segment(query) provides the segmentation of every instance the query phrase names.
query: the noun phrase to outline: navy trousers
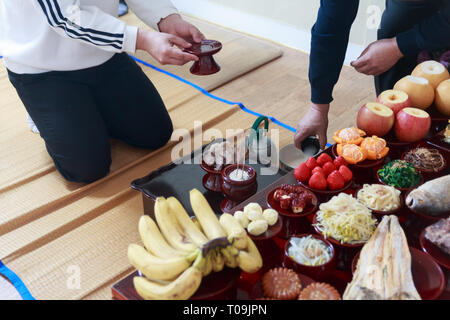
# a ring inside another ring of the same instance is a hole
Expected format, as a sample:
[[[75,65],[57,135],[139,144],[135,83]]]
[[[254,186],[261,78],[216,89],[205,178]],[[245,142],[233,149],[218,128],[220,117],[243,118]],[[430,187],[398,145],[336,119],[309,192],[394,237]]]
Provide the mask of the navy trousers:
[[[171,119],[157,90],[138,65],[126,54],[116,54],[113,58],[99,66],[81,70],[65,72],[49,72],[41,74],[18,74],[8,71],[9,77],[26,109],[34,121],[58,170],[66,180],[77,182],[89,183],[99,179],[108,174],[111,162],[110,139],[115,138],[137,147],[152,149],[157,149],[165,145],[170,138],[173,130]]]
[[[398,34],[408,30],[421,21],[430,17],[438,11],[441,5],[440,0],[386,0],[386,9],[383,14],[382,19],[378,33],[378,40],[395,37]],[[417,64],[417,56],[405,56],[395,65],[389,70],[379,76],[375,77],[375,84],[377,95],[386,90],[392,89],[397,81],[411,73]]]

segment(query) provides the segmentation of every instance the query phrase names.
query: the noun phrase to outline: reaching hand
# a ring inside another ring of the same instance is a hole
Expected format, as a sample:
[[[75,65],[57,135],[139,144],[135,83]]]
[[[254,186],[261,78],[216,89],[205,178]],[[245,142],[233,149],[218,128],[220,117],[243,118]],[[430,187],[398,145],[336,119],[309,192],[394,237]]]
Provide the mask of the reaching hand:
[[[368,75],[372,75],[377,76],[385,72],[397,63],[399,59],[403,57],[403,55],[399,48],[395,37],[390,39],[385,39],[373,42],[367,47],[356,61],[351,62],[351,66],[355,68],[359,72]]]
[[[327,141],[328,118],[329,104],[313,104],[308,112],[301,120],[298,125],[297,132],[294,139],[296,147],[301,150],[301,144],[306,138],[310,136],[314,136],[318,135],[321,149],[325,148]]]
[[[189,42],[193,42],[198,43],[205,39],[205,36],[193,25],[183,20],[181,16],[177,14],[173,14],[163,19],[159,24],[160,31],[166,33],[174,35],[180,37]]]
[[[146,51],[151,55],[160,63],[164,65],[169,64],[181,66],[190,61],[198,61],[198,57],[194,55],[184,52],[180,49],[190,48],[192,44],[177,36],[165,33],[139,29],[137,39],[136,49]]]

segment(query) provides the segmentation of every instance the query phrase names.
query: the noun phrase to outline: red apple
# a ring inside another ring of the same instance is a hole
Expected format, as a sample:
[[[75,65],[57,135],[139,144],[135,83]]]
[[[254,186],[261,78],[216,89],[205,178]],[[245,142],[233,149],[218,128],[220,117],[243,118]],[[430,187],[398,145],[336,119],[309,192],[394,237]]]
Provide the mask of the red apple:
[[[445,80],[450,78],[449,72],[445,66],[439,62],[432,60],[427,61],[423,62],[416,67],[411,74],[412,76],[421,77],[428,79],[433,88],[437,88],[440,83]]]
[[[398,81],[395,85],[394,89],[406,92],[411,100],[412,107],[419,108],[424,110],[431,106],[434,100],[434,96],[435,94],[433,86],[430,83],[428,79],[421,77],[410,76],[406,76]]]
[[[395,119],[393,110],[386,106],[382,104],[369,102],[364,105],[359,111],[357,117],[357,124],[358,128],[366,132],[367,136],[371,136],[375,135],[381,137],[387,134],[392,128],[394,124]]]
[[[397,90],[386,90],[380,94],[377,100],[377,102],[382,104],[385,105],[393,110],[395,116],[401,109],[409,107],[412,107],[411,101],[407,93],[403,91]]]
[[[431,124],[431,119],[429,115],[426,111],[416,108],[404,108],[397,114],[396,119],[395,126],[394,130],[397,138],[401,141],[406,142],[415,142],[423,139],[427,134],[430,128]]]

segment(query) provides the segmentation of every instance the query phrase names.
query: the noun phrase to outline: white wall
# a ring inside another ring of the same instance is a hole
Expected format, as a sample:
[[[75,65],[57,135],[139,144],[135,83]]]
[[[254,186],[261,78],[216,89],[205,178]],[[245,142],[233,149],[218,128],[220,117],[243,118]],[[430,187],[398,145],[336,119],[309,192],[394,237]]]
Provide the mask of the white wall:
[[[171,0],[181,11],[208,21],[243,32],[271,40],[306,52],[310,51],[310,31],[316,19],[320,1],[316,0]],[[350,42],[346,60],[347,64],[352,60],[358,57],[362,50],[370,43],[376,40],[376,30],[375,23],[384,9],[384,0],[361,0],[359,11],[350,35]]]

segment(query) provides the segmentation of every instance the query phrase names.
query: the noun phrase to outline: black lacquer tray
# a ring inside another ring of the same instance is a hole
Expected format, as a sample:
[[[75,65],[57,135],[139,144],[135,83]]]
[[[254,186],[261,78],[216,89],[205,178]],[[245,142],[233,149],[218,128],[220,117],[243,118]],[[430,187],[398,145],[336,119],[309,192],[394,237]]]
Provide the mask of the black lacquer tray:
[[[203,150],[211,144],[218,141],[215,140],[190,154],[157,170],[142,178],[134,180],[131,184],[132,188],[142,193],[144,208],[144,213],[153,216],[153,212],[154,202],[157,197],[169,197],[173,196],[179,200],[191,216],[193,215],[189,199],[189,191],[195,188],[202,192],[216,213],[221,213],[220,204],[224,197],[222,193],[209,191],[203,185],[202,180],[206,173],[199,165],[202,155]],[[262,164],[252,164],[247,161],[247,164],[254,168],[257,172],[258,193],[269,185],[283,176],[286,173],[280,170],[274,175],[260,175],[261,169],[266,166]]]

